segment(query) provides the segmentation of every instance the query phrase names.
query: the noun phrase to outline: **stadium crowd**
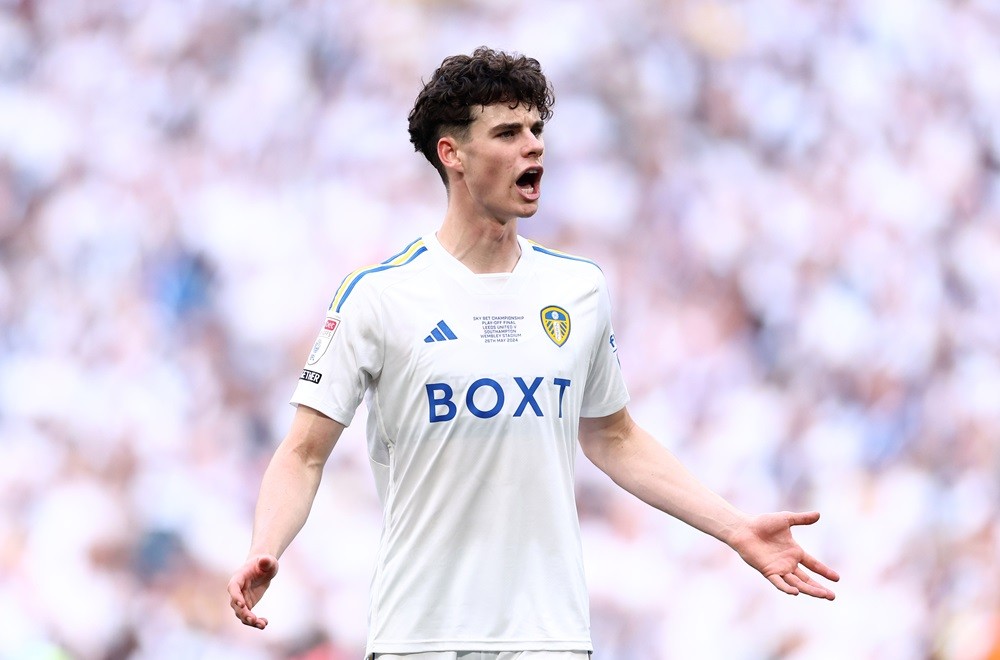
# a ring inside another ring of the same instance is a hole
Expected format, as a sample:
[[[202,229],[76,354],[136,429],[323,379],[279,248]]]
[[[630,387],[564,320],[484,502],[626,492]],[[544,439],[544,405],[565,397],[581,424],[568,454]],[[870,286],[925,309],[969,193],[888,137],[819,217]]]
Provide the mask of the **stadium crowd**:
[[[824,519],[796,534],[804,546],[843,575],[833,604],[781,596],[726,548],[629,498],[581,457],[576,471],[598,659],[1000,659],[1000,133],[1000,5],[992,0],[569,1],[479,0],[127,0],[0,0],[0,658],[289,658],[325,660],[360,657],[380,508],[368,468],[361,420],[352,425],[333,453],[312,517],[282,561],[281,574],[259,608],[272,620],[266,632],[243,628],[230,612],[224,584],[245,556],[259,477],[292,414],[287,401],[334,289],[349,270],[381,260],[441,221],[445,194],[436,174],[407,143],[406,115],[421,82],[445,56],[484,44],[536,56],[556,88],[555,115],[547,127],[542,210],[520,230],[543,244],[598,260],[611,283],[617,335],[635,416],[711,486],[745,510],[820,509]]]

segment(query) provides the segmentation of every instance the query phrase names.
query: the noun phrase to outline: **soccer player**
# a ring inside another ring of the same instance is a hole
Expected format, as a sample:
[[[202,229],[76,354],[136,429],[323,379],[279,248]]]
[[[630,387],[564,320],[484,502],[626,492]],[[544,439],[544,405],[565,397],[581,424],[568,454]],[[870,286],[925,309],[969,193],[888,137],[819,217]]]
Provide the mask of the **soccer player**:
[[[338,287],[291,400],[297,407],[289,432],[275,452],[262,480],[248,559],[228,583],[231,606],[242,623],[262,629],[268,622],[252,612],[277,572],[279,558],[307,519],[328,456],[364,397],[368,405],[367,438],[370,461],[385,514],[371,593],[366,657],[382,660],[453,660],[471,652],[494,660],[587,659],[592,648],[574,484],[575,446],[627,492],[727,544],[782,592],[832,599],[835,595],[808,571],[836,582],[838,574],[806,553],[792,538],[791,526],[815,523],[818,512],[746,515],[697,481],[666,449],[632,421],[617,356],[605,278],[595,263],[535,244],[518,235],[518,220],[537,213],[543,178],[543,123],[551,116],[552,91],[536,60],[480,47],[473,55],[447,57],[418,95],[409,117],[410,140],[438,170],[448,193],[443,224],[382,263],[350,273]]]

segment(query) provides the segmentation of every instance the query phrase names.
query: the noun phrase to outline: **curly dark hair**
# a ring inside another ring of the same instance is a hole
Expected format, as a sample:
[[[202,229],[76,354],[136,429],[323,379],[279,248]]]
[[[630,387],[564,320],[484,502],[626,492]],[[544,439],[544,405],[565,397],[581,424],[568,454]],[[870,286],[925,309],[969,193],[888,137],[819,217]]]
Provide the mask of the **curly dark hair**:
[[[554,93],[537,60],[515,53],[508,53],[481,46],[471,55],[456,55],[445,58],[418,95],[408,117],[410,141],[434,166],[447,186],[446,172],[437,154],[437,142],[443,135],[450,134],[461,139],[467,138],[469,126],[472,122],[471,107],[505,102],[514,107],[521,105],[538,109],[542,122],[552,115],[551,107],[554,103]]]

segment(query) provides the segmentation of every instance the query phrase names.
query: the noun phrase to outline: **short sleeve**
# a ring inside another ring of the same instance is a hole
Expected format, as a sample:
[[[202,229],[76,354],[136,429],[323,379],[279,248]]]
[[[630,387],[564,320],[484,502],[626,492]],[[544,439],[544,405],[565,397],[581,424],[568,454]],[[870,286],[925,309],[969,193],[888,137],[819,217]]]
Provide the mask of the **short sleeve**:
[[[372,291],[359,286],[338,308],[328,310],[291,399],[292,404],[311,407],[346,426],[350,424],[367,390],[381,373],[383,346],[377,305]]]
[[[617,353],[618,349],[612,324],[610,298],[605,279],[601,275],[596,293],[598,331],[595,335],[590,364],[581,410],[581,417],[604,417],[620,410],[629,402],[629,396],[620,367]]]

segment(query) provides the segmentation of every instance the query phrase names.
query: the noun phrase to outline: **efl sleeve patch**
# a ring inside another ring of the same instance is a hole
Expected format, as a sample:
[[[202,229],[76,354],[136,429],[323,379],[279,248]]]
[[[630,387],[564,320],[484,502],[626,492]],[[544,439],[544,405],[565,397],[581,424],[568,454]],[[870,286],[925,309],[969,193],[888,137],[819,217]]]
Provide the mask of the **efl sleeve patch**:
[[[307,361],[307,365],[314,365],[321,359],[329,347],[333,337],[337,330],[340,324],[340,319],[338,316],[330,315],[325,318],[324,325],[315,341]]]

